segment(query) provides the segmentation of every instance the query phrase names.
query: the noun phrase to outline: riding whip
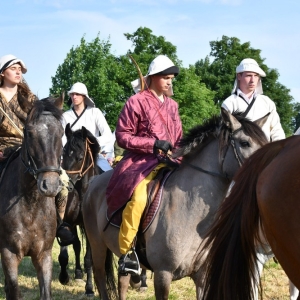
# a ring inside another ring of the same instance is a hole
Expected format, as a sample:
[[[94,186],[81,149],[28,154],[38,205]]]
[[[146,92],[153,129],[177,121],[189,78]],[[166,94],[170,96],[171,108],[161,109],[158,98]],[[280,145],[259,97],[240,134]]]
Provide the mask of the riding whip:
[[[132,56],[133,55],[128,54],[129,57],[135,66],[138,72],[141,83],[141,91],[143,91],[145,86],[144,79],[144,78],[140,69],[137,63]]]

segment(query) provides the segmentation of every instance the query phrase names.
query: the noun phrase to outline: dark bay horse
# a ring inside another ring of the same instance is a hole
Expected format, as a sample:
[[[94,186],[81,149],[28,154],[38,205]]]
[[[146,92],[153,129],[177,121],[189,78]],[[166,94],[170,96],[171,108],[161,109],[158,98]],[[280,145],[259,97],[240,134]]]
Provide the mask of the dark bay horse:
[[[253,284],[258,277],[256,273],[257,267],[256,249],[258,245],[263,246],[268,243],[285,272],[298,289],[300,288],[300,232],[299,228],[300,196],[300,178],[299,174],[300,166],[300,136],[293,136],[283,140],[274,142],[266,145],[251,156],[245,163],[234,178],[235,183],[228,197],[222,202],[214,222],[203,244],[203,253],[207,270],[205,275],[203,299],[217,300],[250,300],[257,296],[253,290]],[[259,294],[262,298],[262,289]]]
[[[5,291],[7,299],[21,299],[18,283],[18,267],[24,256],[30,256],[37,273],[40,291],[40,299],[51,299],[52,261],[52,248],[56,232],[57,221],[56,216],[55,196],[61,190],[62,184],[59,176],[60,172],[60,162],[62,151],[62,142],[63,128],[60,121],[61,116],[63,99],[61,97],[56,99],[48,98],[35,102],[27,118],[25,125],[23,142],[18,157],[11,161],[7,168],[0,184],[0,246],[2,266],[5,278]]]
[[[201,275],[202,263],[199,259],[200,244],[205,233],[211,223],[219,204],[224,197],[230,184],[230,180],[245,159],[268,141],[258,125],[243,118],[238,114],[233,115],[222,109],[222,115],[211,118],[204,125],[193,128],[181,142],[181,147],[176,155],[184,157],[181,166],[170,175],[164,187],[161,204],[157,214],[151,225],[144,235],[147,259],[154,272],[154,283],[156,300],[167,300],[168,298],[171,281],[180,279],[187,276],[191,277],[196,284],[197,300],[200,296],[201,286],[198,279]],[[119,229],[113,226],[108,226],[105,232],[104,229],[107,223],[106,216],[107,206],[105,196],[105,190],[113,171],[109,171],[101,175],[94,177],[84,197],[82,208],[85,227],[87,236],[91,245],[93,260],[94,277],[101,299],[106,300],[115,297],[125,300],[130,276],[119,276],[119,296],[117,295],[116,288],[112,275],[112,252],[120,256],[118,241]],[[262,124],[265,119],[257,122]]]
[[[73,132],[68,123],[65,130],[67,141],[63,149],[63,159],[62,166],[69,176],[73,187],[72,191],[68,195],[68,199],[64,219],[63,221],[70,225],[75,238],[73,243],[73,247],[75,254],[75,280],[81,280],[83,277],[83,273],[80,262],[81,244],[80,240],[78,236],[77,227],[78,226],[84,231],[83,221],[81,209],[81,203],[83,199],[83,196],[88,186],[90,178],[102,172],[96,163],[100,147],[97,140],[90,131],[83,126],[82,129]],[[86,241],[86,251],[84,259],[84,268],[87,275],[87,279],[85,287],[85,294],[89,296],[93,296],[92,271],[91,253],[88,241]],[[69,276],[67,271],[68,259],[68,250],[67,246],[61,245],[59,257],[59,261],[61,268],[59,276],[59,281],[63,284],[67,284],[69,281]]]

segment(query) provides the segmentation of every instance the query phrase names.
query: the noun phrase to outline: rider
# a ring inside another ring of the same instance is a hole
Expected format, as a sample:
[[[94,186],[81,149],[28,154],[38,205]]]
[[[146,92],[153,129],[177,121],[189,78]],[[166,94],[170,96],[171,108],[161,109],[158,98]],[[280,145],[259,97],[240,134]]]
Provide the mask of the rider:
[[[73,85],[68,93],[72,101],[71,108],[67,111],[63,113],[62,123],[64,128],[69,123],[73,131],[79,130],[83,126],[93,134],[96,138],[101,148],[97,161],[97,165],[101,168],[102,171],[107,171],[112,169],[106,158],[100,152],[110,152],[112,147],[110,146],[113,142],[113,138],[111,130],[105,118],[100,109],[95,107],[93,100],[89,97],[86,85],[80,82],[78,82]],[[64,134],[63,139],[63,146],[66,142],[66,137]]]
[[[146,206],[147,198],[147,183],[154,178],[160,168],[166,164],[161,163],[159,152],[162,151],[166,153],[176,147],[182,135],[182,126],[178,110],[178,104],[169,96],[173,95],[172,84],[173,78],[178,75],[179,69],[166,55],[160,55],[151,62],[148,73],[144,78],[146,88],[141,91],[141,80],[132,81],[132,86],[137,94],[129,98],[125,104],[120,114],[116,128],[116,138],[118,145],[126,150],[124,158],[117,164],[109,183],[106,194],[108,206],[115,212],[127,203],[122,215],[122,222],[119,234],[119,244],[121,256],[119,260],[119,272],[122,276],[128,273],[134,274],[138,274],[139,270],[139,264],[128,255],[132,250],[142,214]]]
[[[34,102],[38,100],[38,99],[30,90],[23,78],[22,74],[26,73],[27,69],[23,61],[10,54],[1,57],[0,60],[0,161],[5,159],[21,146],[23,138],[22,134],[23,132],[24,124],[28,114],[32,108]],[[63,188],[58,194],[55,199],[56,206],[62,219],[64,215],[68,192],[67,188],[68,184],[68,177],[63,170],[60,178],[63,183]],[[60,227],[58,222],[57,234],[56,234],[62,241],[70,239],[72,236],[70,232]]]
[[[275,103],[267,96],[263,95],[262,83],[261,78],[266,76],[265,72],[261,69],[256,61],[250,58],[247,58],[242,60],[236,69],[236,77],[231,95],[223,102],[222,106],[229,112],[238,111],[243,112],[245,117],[253,121],[254,121],[270,113],[270,114],[266,122],[262,128],[269,141],[274,141],[286,138],[285,134],[281,125],[279,116],[276,110]]]

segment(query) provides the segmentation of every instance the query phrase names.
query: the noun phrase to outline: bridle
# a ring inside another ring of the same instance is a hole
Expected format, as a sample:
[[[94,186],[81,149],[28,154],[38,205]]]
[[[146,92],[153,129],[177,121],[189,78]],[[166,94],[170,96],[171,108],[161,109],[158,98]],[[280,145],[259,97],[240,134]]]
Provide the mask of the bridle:
[[[77,180],[80,180],[87,172],[90,168],[94,167],[94,161],[92,152],[89,145],[94,143],[92,143],[87,137],[85,145],[85,150],[84,157],[82,163],[82,164],[79,170],[65,170],[67,174],[79,174],[79,176]],[[91,162],[89,166],[84,170],[83,171],[84,167],[88,155],[88,153],[91,159]],[[74,183],[73,184],[74,186]]]
[[[221,161],[221,168],[222,172],[221,173],[217,172],[209,171],[202,168],[189,163],[184,161],[182,161],[182,164],[185,164],[194,169],[207,174],[218,177],[225,178],[229,181],[231,181],[231,179],[226,172],[223,171],[223,166],[227,152],[229,148],[229,146],[227,146],[227,148]],[[241,127],[237,129],[229,134],[230,144],[233,148],[234,153],[235,157],[239,164],[239,166],[241,166],[243,161],[237,150],[236,144],[234,138],[233,138],[235,134],[242,130],[242,125]]]
[[[38,168],[37,167],[35,162],[33,158],[30,154],[28,150],[28,146],[27,131],[25,126],[24,131],[24,144],[26,157],[26,161],[21,155],[21,159],[26,169],[24,173],[28,172],[30,174],[37,180],[37,176],[41,173],[50,172],[55,172],[59,174],[60,176],[61,172],[60,165],[59,167],[53,166],[49,166]],[[41,115],[52,115],[52,113],[48,111],[44,111]]]

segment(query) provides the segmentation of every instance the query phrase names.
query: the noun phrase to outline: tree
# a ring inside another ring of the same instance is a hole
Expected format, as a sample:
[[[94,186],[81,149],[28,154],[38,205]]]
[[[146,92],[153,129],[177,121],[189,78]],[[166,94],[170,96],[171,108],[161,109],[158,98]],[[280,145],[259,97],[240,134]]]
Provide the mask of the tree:
[[[267,77],[262,79],[264,94],[268,96],[275,102],[281,121],[283,127],[287,136],[291,134],[294,130],[292,123],[292,118],[294,118],[296,113],[292,103],[293,99],[287,88],[278,82],[279,74],[277,70],[268,68],[260,54],[262,50],[251,48],[250,46],[250,42],[248,42],[241,44],[239,39],[223,36],[220,41],[214,41],[210,42],[211,49],[210,56],[214,58],[211,63],[208,55],[205,59],[200,60],[195,64],[196,70],[196,74],[199,75],[208,88],[215,92],[214,101],[219,107],[222,103],[231,93],[236,75],[236,68],[244,58],[252,58],[256,60],[260,66],[266,73]]]
[[[123,106],[127,96],[124,91],[124,87],[119,84],[120,78],[124,76],[120,60],[110,53],[111,45],[109,41],[101,41],[99,35],[89,43],[82,37],[79,46],[71,48],[64,61],[58,68],[54,77],[52,77],[52,86],[50,90],[50,94],[57,94],[63,91],[67,92],[75,82],[81,82],[86,85],[90,96],[94,101],[96,105],[101,111],[105,113],[106,118],[111,128],[114,129],[120,111]]]
[[[165,40],[165,38],[161,36],[155,36],[149,28],[141,27],[132,34],[126,33],[125,35],[127,39],[132,41],[134,48],[132,52],[128,51],[128,54],[132,55],[138,63],[141,70],[144,75],[147,73],[149,65],[154,58],[161,54],[166,55],[174,62],[174,64],[180,67],[180,73],[174,81],[174,98],[179,104],[179,110],[183,125],[183,130],[185,131],[196,125],[201,123],[206,119],[219,112],[213,101],[214,93],[207,89],[204,83],[200,83],[201,79],[195,72],[195,67],[184,68],[176,53],[176,46]],[[131,66],[131,70],[135,67]]]
[[[218,113],[213,101],[214,93],[207,89],[204,83],[199,82],[201,78],[195,73],[195,67],[184,68],[176,53],[176,47],[169,42],[162,36],[155,36],[149,28],[144,27],[140,27],[133,33],[124,33],[125,37],[133,43],[133,51],[128,50],[126,54],[117,57],[111,54],[111,45],[109,41],[101,41],[99,35],[92,41],[88,43],[83,36],[80,42],[80,46],[72,47],[63,63],[58,68],[54,77],[52,77],[52,87],[49,92],[52,94],[58,94],[61,90],[68,91],[73,84],[78,81],[86,84],[90,95],[95,102],[96,106],[106,113],[106,118],[111,128],[114,129],[120,112],[126,100],[134,93],[131,84],[132,81],[139,77],[136,68],[130,60],[127,54],[131,54],[138,63],[143,75],[147,75],[148,67],[152,60],[160,54],[167,55],[176,65],[180,67],[180,74],[174,82],[175,99],[179,104],[179,108],[183,123],[184,130],[202,122],[213,114]]]

